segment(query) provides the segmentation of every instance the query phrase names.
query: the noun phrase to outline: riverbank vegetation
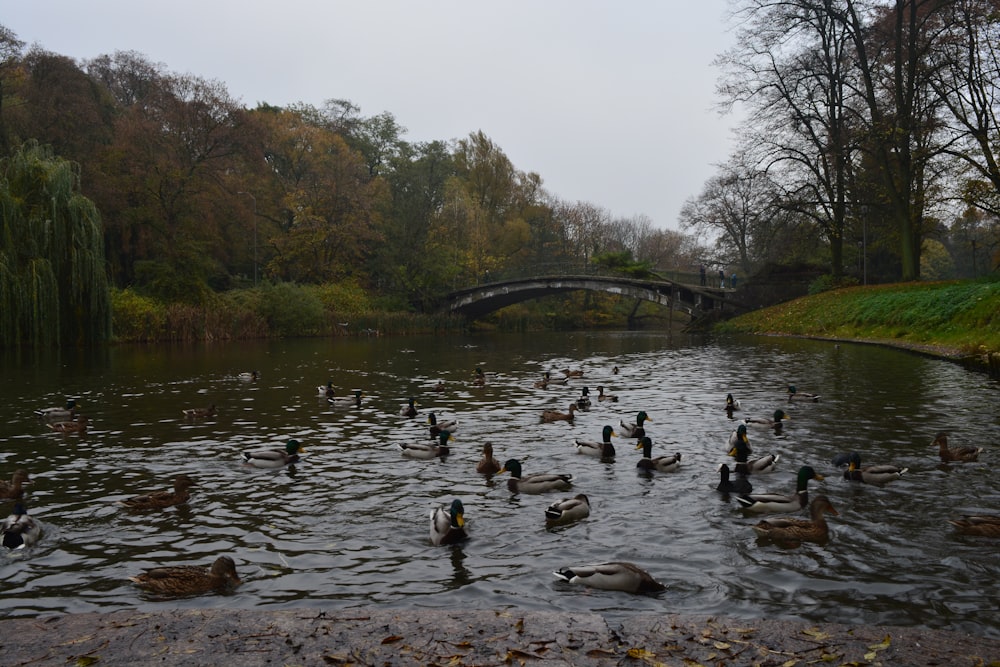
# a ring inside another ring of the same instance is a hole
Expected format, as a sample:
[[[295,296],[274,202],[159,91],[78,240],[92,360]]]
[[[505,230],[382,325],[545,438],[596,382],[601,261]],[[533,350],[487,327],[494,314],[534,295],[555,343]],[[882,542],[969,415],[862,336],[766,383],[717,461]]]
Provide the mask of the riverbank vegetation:
[[[989,366],[992,374],[1000,375],[1000,278],[994,276],[977,280],[909,283],[843,288],[803,297],[746,314],[718,324],[715,330],[721,333],[779,334],[881,343],[956,358],[966,358],[973,364]]]
[[[567,201],[545,188],[541,174],[519,169],[483,130],[461,138],[409,143],[405,129],[389,111],[370,117],[346,99],[331,98],[319,107],[302,103],[242,105],[220,82],[171,71],[136,52],[114,52],[80,62],[24,43],[0,25],[0,294],[11,306],[0,320],[0,346],[70,344],[124,340],[206,339],[448,329],[459,325],[439,313],[451,290],[513,277],[592,272],[601,268],[622,272],[640,265],[670,279],[697,283],[699,268],[751,284],[765,266],[772,277],[793,265],[818,288],[924,279],[970,278],[995,273],[1000,265],[1000,177],[995,142],[976,140],[997,135],[996,110],[968,107],[1000,91],[1000,60],[987,48],[1000,17],[976,3],[902,3],[865,13],[853,0],[832,3],[742,3],[739,47],[721,57],[723,99],[749,110],[745,145],[680,213],[681,232],[641,214],[621,218],[592,202]],[[671,320],[638,304],[594,295],[515,306],[478,324],[486,327],[579,328]],[[20,167],[29,157],[58,179],[24,178]],[[974,62],[974,81],[959,76]],[[844,67],[833,73],[818,65],[832,62]],[[824,54],[822,45],[836,45],[843,52]]]

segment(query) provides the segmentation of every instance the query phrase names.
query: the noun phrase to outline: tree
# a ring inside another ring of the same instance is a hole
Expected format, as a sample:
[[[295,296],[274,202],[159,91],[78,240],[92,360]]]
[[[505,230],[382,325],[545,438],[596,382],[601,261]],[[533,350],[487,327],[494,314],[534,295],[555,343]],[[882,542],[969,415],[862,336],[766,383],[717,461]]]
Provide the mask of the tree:
[[[111,335],[110,306],[100,219],[94,204],[80,193],[80,167],[53,155],[52,150],[29,141],[9,157],[0,160],[0,298],[4,305],[0,312],[0,343],[7,346],[25,343],[33,344],[88,343],[106,341]]]
[[[10,149],[10,138],[5,113],[8,102],[8,96],[12,94],[9,89],[9,82],[14,77],[19,65],[20,57],[25,43],[18,39],[15,33],[0,23],[0,155],[7,155]]]

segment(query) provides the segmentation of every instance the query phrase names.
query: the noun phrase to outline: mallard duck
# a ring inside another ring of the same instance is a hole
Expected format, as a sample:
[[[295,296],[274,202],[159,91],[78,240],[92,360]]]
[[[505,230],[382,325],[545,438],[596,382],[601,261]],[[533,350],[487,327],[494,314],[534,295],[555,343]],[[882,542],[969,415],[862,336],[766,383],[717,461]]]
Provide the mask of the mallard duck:
[[[788,401],[799,401],[818,402],[820,397],[819,395],[806,392],[798,392],[795,385],[788,385]]]
[[[735,469],[738,474],[744,476],[751,473],[749,466],[749,455],[752,451],[749,442],[747,434],[747,429],[745,424],[740,424],[736,430],[731,434],[729,441],[730,447],[728,454],[734,457],[736,461]]]
[[[355,407],[360,408],[362,405],[363,390],[355,389],[350,396],[333,396],[327,398],[328,403],[332,406],[340,408]]]
[[[460,499],[453,499],[449,509],[436,508],[430,512],[430,538],[433,545],[448,545],[457,543],[469,539],[465,529],[464,507]]]
[[[227,556],[219,556],[209,568],[198,566],[169,566],[150,569],[141,574],[128,578],[138,586],[155,594],[166,596],[186,596],[206,593],[214,591],[222,593],[231,591],[242,583],[237,574],[234,560]]]
[[[731,479],[731,470],[727,464],[721,464],[718,469],[720,476],[720,481],[716,488],[718,491],[726,493],[749,494],[752,492],[752,485],[746,477],[742,476],[738,476],[735,480]]]
[[[579,520],[590,516],[590,509],[589,500],[587,496],[583,494],[579,494],[571,498],[569,498],[554,502],[546,508],[545,513],[546,521],[550,523],[567,523]]]
[[[950,519],[948,522],[955,526],[958,531],[965,534],[989,537],[1000,537],[1000,516],[992,515],[965,515],[959,519]]]
[[[237,375],[237,379],[244,381],[257,381],[260,377],[260,373],[255,370],[248,372],[242,372]]]
[[[598,402],[618,402],[619,399],[617,395],[607,394],[604,393],[604,386],[597,386],[598,396]]]
[[[879,464],[862,468],[860,454],[853,451],[850,455],[849,469],[844,472],[844,478],[851,481],[857,481],[877,485],[883,485],[900,478],[908,469],[889,464]]]
[[[967,446],[949,447],[947,433],[942,431],[937,434],[932,444],[939,447],[939,451],[940,459],[944,462],[969,462],[976,461],[979,455],[984,449],[981,447]]]
[[[770,454],[751,460],[747,462],[747,468],[750,474],[759,474],[772,472],[776,469],[776,464],[780,459],[780,454]]]
[[[415,398],[410,397],[407,404],[401,407],[400,411],[400,415],[402,416],[411,418],[417,416],[417,411],[415,403]]]
[[[649,417],[645,411],[638,411],[635,422],[626,422],[620,419],[621,433],[622,437],[631,438],[640,438],[645,436],[644,423],[647,421],[654,421]]]
[[[206,408],[189,408],[182,411],[185,417],[190,418],[205,418],[213,416],[216,414],[216,407],[214,403]]]
[[[576,403],[568,405],[568,412],[563,412],[556,410],[544,410],[541,416],[541,421],[547,423],[559,421],[573,421],[575,412],[577,408]]]
[[[23,497],[23,485],[30,482],[28,473],[22,469],[18,469],[13,474],[10,482],[0,481],[0,498],[5,499],[17,499]]]
[[[52,430],[63,433],[82,433],[86,432],[89,422],[89,418],[83,415],[79,415],[76,420],[70,421],[60,421],[48,424],[48,427]]]
[[[568,368],[562,371],[567,378],[574,377],[582,377],[585,373],[581,370],[572,370]]]
[[[484,372],[481,367],[476,367],[475,372],[474,370],[473,384],[477,386],[482,386],[486,384],[486,377]]]
[[[296,439],[289,439],[284,450],[278,449],[267,449],[244,451],[242,455],[245,463],[260,468],[277,468],[296,463],[300,461],[299,454],[306,451]]]
[[[613,590],[634,593],[653,593],[663,591],[666,587],[655,579],[648,573],[633,563],[623,562],[610,562],[601,564],[567,567],[554,572],[555,576],[570,583],[581,584],[595,588],[606,590]]]
[[[725,408],[727,412],[731,413],[735,411],[740,411],[742,408],[740,401],[735,399],[732,393],[728,393],[726,397]]]
[[[737,500],[743,509],[755,513],[791,513],[799,511],[807,506],[809,501],[807,485],[810,479],[823,480],[823,476],[816,473],[811,466],[802,466],[797,475],[797,484],[795,493],[788,495],[774,493],[756,494],[748,494],[737,496]]]
[[[129,509],[140,510],[161,509],[187,503],[190,497],[189,488],[195,484],[190,477],[182,474],[177,476],[174,480],[173,490],[164,490],[136,496],[119,501]]]
[[[321,385],[317,387],[318,397],[324,397],[329,399],[335,397],[335,391],[332,380],[325,385]]]
[[[75,399],[67,399],[65,407],[51,407],[38,409],[34,410],[34,415],[40,419],[48,421],[65,421],[75,419],[77,406]]]
[[[447,457],[451,452],[446,443],[452,438],[452,434],[448,431],[440,431],[438,435],[439,444],[419,443],[401,443],[396,446],[401,450],[402,456],[413,459],[428,460]]]
[[[836,467],[841,468],[848,467],[850,463],[851,457],[854,452],[843,452],[834,455],[831,460],[831,463]]]
[[[672,455],[652,458],[652,451],[653,443],[649,437],[643,436],[637,444],[636,449],[643,449],[643,456],[638,462],[636,467],[645,470],[661,472],[674,472],[679,468],[681,457],[681,453],[676,453]]]
[[[508,489],[514,493],[537,494],[554,491],[565,491],[572,487],[572,476],[567,474],[536,474],[522,477],[522,468],[520,462],[515,459],[508,459],[499,473],[510,472],[511,478],[508,482]]]
[[[758,536],[770,539],[777,542],[798,543],[805,541],[824,543],[828,538],[829,530],[825,518],[825,512],[835,515],[839,514],[825,495],[818,495],[809,504],[810,520],[793,518],[776,518],[768,520],[762,520],[753,527]]]
[[[430,412],[428,415],[429,433],[431,438],[437,438],[442,431],[447,431],[453,433],[457,430],[457,420],[445,420],[438,422],[435,412]]]
[[[620,371],[618,366],[616,365],[615,365],[612,370],[612,374],[614,375],[618,375]]]
[[[487,442],[483,446],[482,457],[478,463],[476,469],[478,473],[486,475],[493,475],[499,472],[502,467],[494,456],[492,444]]]
[[[591,400],[589,397],[589,388],[584,386],[581,390],[581,396],[577,399],[576,404],[577,408],[584,411],[589,409],[592,405]]]
[[[437,392],[441,392],[445,391],[446,387],[445,383],[443,381],[439,380],[432,388],[432,390]]]
[[[14,504],[13,513],[5,519],[0,530],[0,538],[4,547],[8,549],[19,549],[32,547],[38,541],[41,535],[41,526],[31,517],[27,513],[25,506],[21,501]]]
[[[742,421],[749,426],[768,428],[777,428],[781,426],[785,420],[790,420],[790,418],[782,409],[776,409],[773,414],[773,418],[759,417],[745,417]]]
[[[611,425],[604,425],[602,432],[602,438],[601,442],[578,439],[573,441],[579,453],[602,458],[614,458],[616,453],[610,438],[617,436]]]

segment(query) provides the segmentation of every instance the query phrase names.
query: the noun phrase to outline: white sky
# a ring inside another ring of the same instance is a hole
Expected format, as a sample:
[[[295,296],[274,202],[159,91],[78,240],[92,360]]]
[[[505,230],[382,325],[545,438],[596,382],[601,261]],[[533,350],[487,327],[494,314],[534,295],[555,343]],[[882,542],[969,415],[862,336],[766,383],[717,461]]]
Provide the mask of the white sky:
[[[171,71],[221,81],[243,105],[307,103],[320,106],[329,98],[350,99],[366,117],[389,111],[407,131],[403,138],[410,142],[459,139],[481,129],[523,171],[538,172],[547,191],[568,202],[584,201],[605,208],[617,217],[647,215],[656,227],[678,229],[677,216],[685,200],[696,195],[731,151],[733,118],[718,115],[714,91],[719,72],[710,62],[732,43],[726,20],[727,0],[507,0],[491,3],[473,0],[171,0],[0,0],[0,22],[30,45],[81,60],[120,50],[137,51]]]

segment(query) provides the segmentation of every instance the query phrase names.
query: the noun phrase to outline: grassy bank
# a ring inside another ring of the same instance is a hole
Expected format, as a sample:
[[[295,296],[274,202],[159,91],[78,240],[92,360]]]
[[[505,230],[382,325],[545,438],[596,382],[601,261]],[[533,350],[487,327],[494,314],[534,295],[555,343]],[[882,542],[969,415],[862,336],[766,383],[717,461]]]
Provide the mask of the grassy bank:
[[[994,376],[1000,375],[1000,279],[994,277],[972,281],[929,282],[851,287],[808,296],[746,314],[717,325],[716,331],[761,334],[802,336],[881,343],[967,361],[974,365],[986,365]]]

